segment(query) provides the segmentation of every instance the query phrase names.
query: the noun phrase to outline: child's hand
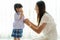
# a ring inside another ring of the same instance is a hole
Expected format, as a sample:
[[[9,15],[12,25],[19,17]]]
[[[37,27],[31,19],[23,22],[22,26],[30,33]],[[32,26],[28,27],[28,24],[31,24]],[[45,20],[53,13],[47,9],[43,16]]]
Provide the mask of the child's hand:
[[[20,16],[20,19],[24,16],[23,13],[20,13],[19,18]]]
[[[19,12],[21,13],[22,14],[23,14],[23,10]]]

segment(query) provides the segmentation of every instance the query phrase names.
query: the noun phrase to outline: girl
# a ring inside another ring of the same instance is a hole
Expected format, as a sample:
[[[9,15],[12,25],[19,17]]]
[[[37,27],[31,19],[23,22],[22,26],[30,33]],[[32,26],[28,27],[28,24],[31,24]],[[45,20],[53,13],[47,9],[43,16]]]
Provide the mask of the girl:
[[[24,22],[34,31],[39,34],[42,32],[43,32],[44,36],[39,37],[32,39],[35,40],[57,40],[57,36],[56,25],[54,21],[54,20],[51,15],[47,13],[45,7],[45,3],[42,1],[38,1],[36,4],[35,9],[37,14],[37,18],[38,24],[37,26],[35,25],[27,19],[26,18]]]
[[[17,2],[14,6],[14,8],[16,12],[14,16],[14,20],[13,27],[12,37],[14,37],[14,40],[20,40],[20,39],[22,36],[24,25],[24,21],[23,23],[24,17],[22,7],[22,5],[18,3]]]

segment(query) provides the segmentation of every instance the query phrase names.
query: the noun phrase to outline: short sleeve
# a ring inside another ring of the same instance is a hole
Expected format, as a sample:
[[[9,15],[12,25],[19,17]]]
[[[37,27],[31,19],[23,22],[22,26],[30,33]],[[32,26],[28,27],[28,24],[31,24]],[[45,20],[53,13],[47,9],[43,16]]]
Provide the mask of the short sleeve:
[[[26,19],[25,15],[24,18],[25,19]]]
[[[45,14],[42,18],[40,24],[41,25],[44,23],[49,23],[49,19],[48,15]]]
[[[49,21],[49,20],[48,16],[44,16],[41,21],[41,22],[46,23],[50,22]]]
[[[15,20],[20,20],[19,14],[18,16],[15,12],[14,17]]]
[[[25,15],[23,20],[27,19],[26,18]]]

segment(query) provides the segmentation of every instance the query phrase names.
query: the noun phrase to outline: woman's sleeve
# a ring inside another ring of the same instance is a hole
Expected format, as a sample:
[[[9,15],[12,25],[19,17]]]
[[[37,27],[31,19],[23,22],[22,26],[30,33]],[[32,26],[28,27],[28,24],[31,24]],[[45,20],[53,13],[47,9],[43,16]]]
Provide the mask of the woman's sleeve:
[[[47,15],[43,17],[41,21],[41,26],[43,23],[47,23],[44,31],[46,31],[46,33],[48,33],[53,29],[52,25],[53,26],[50,16]]]
[[[47,23],[45,24],[49,23],[49,17],[47,16],[43,16],[41,20],[40,25],[42,25],[43,23]]]
[[[44,16],[42,19],[42,22],[45,23],[49,23],[49,17],[48,16]]]

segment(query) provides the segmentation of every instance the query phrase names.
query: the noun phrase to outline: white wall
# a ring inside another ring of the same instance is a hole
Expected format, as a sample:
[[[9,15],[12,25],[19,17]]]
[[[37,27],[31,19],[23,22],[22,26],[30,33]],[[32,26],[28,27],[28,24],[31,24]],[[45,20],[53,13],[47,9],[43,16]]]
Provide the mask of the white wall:
[[[25,15],[27,19],[28,17],[31,21],[32,22],[35,24],[36,24],[36,15],[34,10],[35,4],[37,1],[40,1],[38,0],[0,0],[0,37],[10,37],[12,30],[13,26],[11,25],[13,25],[14,15],[15,11],[14,10],[14,4],[17,3],[21,3],[23,6],[24,11],[24,15]],[[54,17],[52,18],[54,18],[57,25],[58,36],[59,34],[60,36],[60,30],[59,32],[60,28],[59,30],[60,26],[59,21],[60,23],[59,19],[60,20],[59,16],[60,17],[59,15],[60,11],[59,12],[60,8],[59,2],[60,4],[59,0],[42,0],[45,1],[46,5],[46,11]],[[24,37],[27,37],[25,38],[30,37],[31,33],[29,32],[33,31],[26,25],[25,24],[24,33]],[[34,19],[35,19],[35,20],[34,21]]]

